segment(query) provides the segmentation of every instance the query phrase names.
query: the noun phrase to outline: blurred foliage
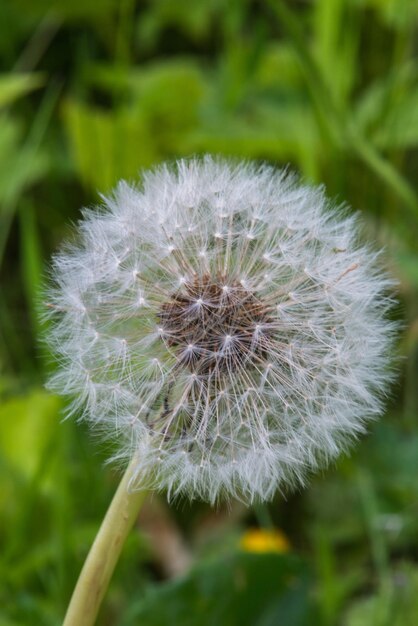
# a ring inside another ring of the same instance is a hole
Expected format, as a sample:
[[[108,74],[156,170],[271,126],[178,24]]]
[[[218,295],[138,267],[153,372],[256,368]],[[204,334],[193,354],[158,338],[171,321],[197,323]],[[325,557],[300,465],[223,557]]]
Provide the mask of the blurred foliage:
[[[398,316],[403,318],[405,331],[399,346],[400,380],[391,391],[388,412],[351,455],[319,477],[304,492],[277,498],[269,507],[212,512],[203,503],[170,505],[168,512],[189,548],[196,564],[176,581],[165,581],[151,543],[140,529],[132,534],[124,551],[99,621],[101,625],[218,624],[352,626],[412,626],[418,623],[418,422],[418,244],[418,5],[415,0],[269,0],[266,4],[250,0],[141,1],[129,0],[3,0],[0,5],[0,550],[0,625],[59,624],[82,562],[114,490],[118,475],[103,464],[107,452],[95,444],[82,425],[61,420],[61,402],[42,391],[43,380],[51,365],[42,343],[38,309],[44,307],[41,286],[50,256],[79,215],[80,206],[92,204],[120,178],[136,179],[142,167],[194,153],[211,152],[265,160],[294,168],[308,181],[325,183],[329,194],[361,211],[371,235],[386,247],[388,262],[401,284]],[[284,530],[294,554],[247,554],[237,549],[246,527],[257,525]]]
[[[273,554],[261,555],[238,553],[233,554],[202,563],[185,577],[146,594],[144,598],[131,604],[129,612],[121,622],[121,626],[132,626],[136,624],[146,624],[150,626],[163,626],[167,624],[180,624],[184,626],[214,626],[218,624],[227,624],[233,626],[275,626],[279,624],[291,624],[295,626],[312,626],[318,622],[316,612],[308,593],[309,574],[305,563],[300,562],[293,557],[284,557]]]

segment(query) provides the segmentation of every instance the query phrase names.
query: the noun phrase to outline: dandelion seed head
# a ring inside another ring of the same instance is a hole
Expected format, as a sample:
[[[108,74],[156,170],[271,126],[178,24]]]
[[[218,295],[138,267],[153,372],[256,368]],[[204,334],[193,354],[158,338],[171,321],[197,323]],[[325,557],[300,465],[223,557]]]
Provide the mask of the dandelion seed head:
[[[185,160],[144,173],[141,185],[131,186],[122,181],[99,209],[84,210],[76,242],[66,246],[54,259],[47,314],[52,320],[49,340],[60,362],[49,387],[72,398],[71,410],[89,422],[94,429],[121,443],[116,459],[138,459],[132,484],[144,482],[167,491],[170,496],[183,494],[213,502],[222,497],[238,497],[247,502],[271,499],[276,491],[303,485],[309,473],[336,457],[382,410],[382,402],[391,374],[387,359],[396,328],[388,319],[393,282],[381,266],[380,255],[359,240],[357,218],[326,200],[322,189],[300,185],[290,173],[269,167],[209,158]]]

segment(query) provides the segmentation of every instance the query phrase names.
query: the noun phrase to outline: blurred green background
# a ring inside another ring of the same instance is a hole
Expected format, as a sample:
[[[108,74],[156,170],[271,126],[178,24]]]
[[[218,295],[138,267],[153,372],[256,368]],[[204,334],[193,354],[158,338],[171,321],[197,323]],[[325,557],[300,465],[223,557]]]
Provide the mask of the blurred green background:
[[[204,504],[183,502],[168,506],[163,498],[150,498],[123,552],[98,622],[102,626],[212,625],[269,626],[415,626],[418,622],[418,9],[416,0],[223,1],[219,0],[59,0],[2,0],[0,4],[0,503],[0,626],[59,625],[86,552],[117,484],[118,472],[103,464],[107,453],[80,424],[62,420],[62,402],[42,389],[50,364],[42,343],[36,304],[50,255],[67,235],[82,206],[92,204],[120,178],[135,179],[140,169],[174,157],[209,152],[260,159],[295,169],[308,181],[325,184],[330,195],[362,212],[370,236],[386,247],[389,266],[400,282],[400,303],[394,314],[405,322],[394,359],[400,356],[399,380],[388,392],[388,411],[350,455],[315,478],[307,490],[250,510],[236,503],[214,511]]]

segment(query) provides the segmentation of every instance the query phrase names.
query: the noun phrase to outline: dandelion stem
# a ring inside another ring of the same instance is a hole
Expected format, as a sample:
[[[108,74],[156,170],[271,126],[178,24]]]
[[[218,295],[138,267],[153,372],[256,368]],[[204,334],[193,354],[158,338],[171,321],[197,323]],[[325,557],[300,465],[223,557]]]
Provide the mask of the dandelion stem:
[[[101,604],[126,538],[136,519],[146,493],[143,489],[132,493],[128,490],[129,482],[136,459],[134,459],[127,469],[108,509],[85,562],[73,593],[65,618],[63,626],[93,626]]]

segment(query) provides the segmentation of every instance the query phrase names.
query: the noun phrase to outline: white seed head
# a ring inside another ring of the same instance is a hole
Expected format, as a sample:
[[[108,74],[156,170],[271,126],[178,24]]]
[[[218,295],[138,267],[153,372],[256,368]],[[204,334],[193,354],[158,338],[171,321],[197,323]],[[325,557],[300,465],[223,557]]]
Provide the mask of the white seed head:
[[[100,210],[85,210],[76,242],[66,247],[53,261],[54,286],[49,289],[50,342],[59,360],[59,369],[50,382],[50,388],[72,397],[72,409],[109,437],[120,440],[119,459],[138,458],[132,486],[146,480],[149,485],[213,502],[223,496],[238,497],[246,501],[271,499],[276,490],[303,483],[308,472],[332,460],[364,427],[365,421],[381,413],[381,397],[390,378],[388,352],[396,327],[385,318],[392,302],[387,293],[393,283],[380,266],[377,254],[358,240],[356,218],[330,205],[321,189],[298,185],[293,176],[270,167],[236,163],[209,157],[181,161],[144,174],[140,187],[121,182]]]

